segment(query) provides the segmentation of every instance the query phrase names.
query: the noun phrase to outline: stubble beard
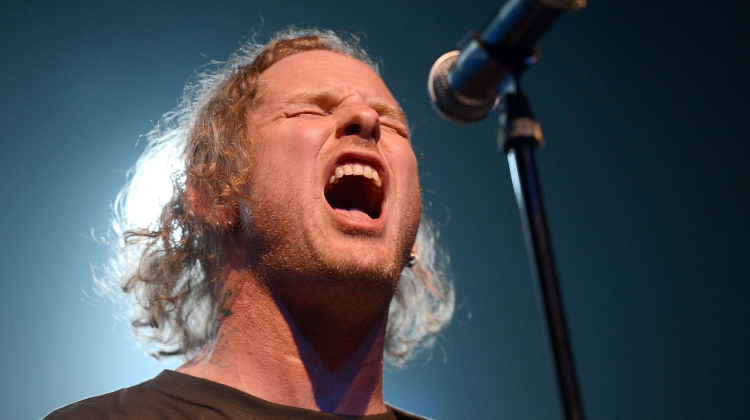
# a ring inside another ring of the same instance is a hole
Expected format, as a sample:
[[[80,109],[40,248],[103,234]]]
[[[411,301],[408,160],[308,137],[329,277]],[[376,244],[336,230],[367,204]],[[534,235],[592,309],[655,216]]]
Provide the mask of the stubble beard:
[[[305,294],[321,304],[350,305],[369,305],[377,302],[386,308],[396,289],[404,264],[404,256],[408,254],[413,244],[419,222],[419,203],[409,203],[411,214],[405,214],[399,229],[399,235],[388,255],[379,255],[368,248],[368,242],[381,240],[374,237],[362,236],[354,239],[362,246],[346,248],[341,245],[329,246],[323,238],[317,237],[305,228],[304,221],[293,211],[279,211],[279,206],[266,202],[240,206],[243,228],[248,239],[245,265],[270,292]]]

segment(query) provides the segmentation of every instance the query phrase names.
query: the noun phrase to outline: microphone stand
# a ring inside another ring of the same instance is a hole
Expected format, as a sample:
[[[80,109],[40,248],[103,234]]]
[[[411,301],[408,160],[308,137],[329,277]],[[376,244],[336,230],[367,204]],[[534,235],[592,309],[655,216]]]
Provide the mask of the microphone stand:
[[[520,90],[520,76],[525,68],[535,63],[540,58],[536,42],[557,17],[565,10],[585,7],[586,0],[508,0],[482,31],[465,37],[459,50],[448,53],[439,58],[432,67],[428,81],[428,89],[435,109],[448,120],[454,122],[474,122],[482,119],[496,107],[501,91],[506,112],[500,112],[500,129],[498,133],[498,145],[507,155],[516,198],[521,216],[532,276],[540,286],[544,316],[549,334],[564,413],[567,420],[584,420],[581,403],[555,270],[553,256],[534,159],[534,148],[543,141],[540,125],[534,120],[527,100]]]
[[[504,94],[505,112],[499,113],[500,127],[498,134],[498,146],[507,154],[513,186],[521,217],[532,275],[539,283],[546,323],[551,341],[559,388],[566,420],[583,420],[583,411],[563,311],[563,306],[559,291],[553,256],[534,157],[534,150],[543,140],[540,126],[533,118],[528,101],[520,90],[520,71],[516,71],[514,79],[516,86],[515,92]]]

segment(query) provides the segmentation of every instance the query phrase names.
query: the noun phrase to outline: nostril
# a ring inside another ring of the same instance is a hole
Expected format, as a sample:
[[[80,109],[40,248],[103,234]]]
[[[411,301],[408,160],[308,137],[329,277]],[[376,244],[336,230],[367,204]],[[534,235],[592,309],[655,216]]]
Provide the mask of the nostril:
[[[361,126],[358,124],[349,124],[345,129],[344,131],[345,135],[357,135],[361,134],[362,130]]]

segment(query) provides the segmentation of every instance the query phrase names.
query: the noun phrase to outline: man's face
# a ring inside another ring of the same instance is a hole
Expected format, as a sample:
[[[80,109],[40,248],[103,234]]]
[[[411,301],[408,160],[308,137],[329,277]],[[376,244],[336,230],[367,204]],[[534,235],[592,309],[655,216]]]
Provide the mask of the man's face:
[[[255,265],[287,277],[310,279],[330,286],[369,279],[392,290],[413,245],[421,213],[421,202],[416,159],[409,140],[407,124],[395,100],[381,79],[366,65],[355,59],[328,51],[308,51],[285,58],[274,64],[261,75],[258,99],[250,112],[249,122],[256,146],[253,173],[248,192],[252,200],[244,209],[243,221],[250,236],[248,247],[248,266]]]

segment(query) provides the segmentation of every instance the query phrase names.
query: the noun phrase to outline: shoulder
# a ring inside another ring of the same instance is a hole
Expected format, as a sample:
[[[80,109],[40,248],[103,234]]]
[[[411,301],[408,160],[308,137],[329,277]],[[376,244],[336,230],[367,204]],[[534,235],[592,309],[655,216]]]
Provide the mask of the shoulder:
[[[127,418],[120,403],[120,396],[126,393],[129,388],[125,388],[117,391],[89,398],[67,405],[48,414],[43,420],[66,420],[70,419],[95,420],[102,420]]]
[[[166,379],[170,379],[168,371],[164,371],[155,378],[137,385],[125,388],[109,393],[88,398],[63,407],[48,414],[43,420],[65,420],[72,419],[95,420],[140,419],[158,418],[162,419],[177,418],[189,418],[189,416],[183,417],[175,417],[165,416],[165,413],[180,413],[184,405],[160,389],[159,385],[164,383]]]
[[[389,405],[389,407],[393,412],[398,420],[429,420],[428,418],[417,415],[396,407]]]

